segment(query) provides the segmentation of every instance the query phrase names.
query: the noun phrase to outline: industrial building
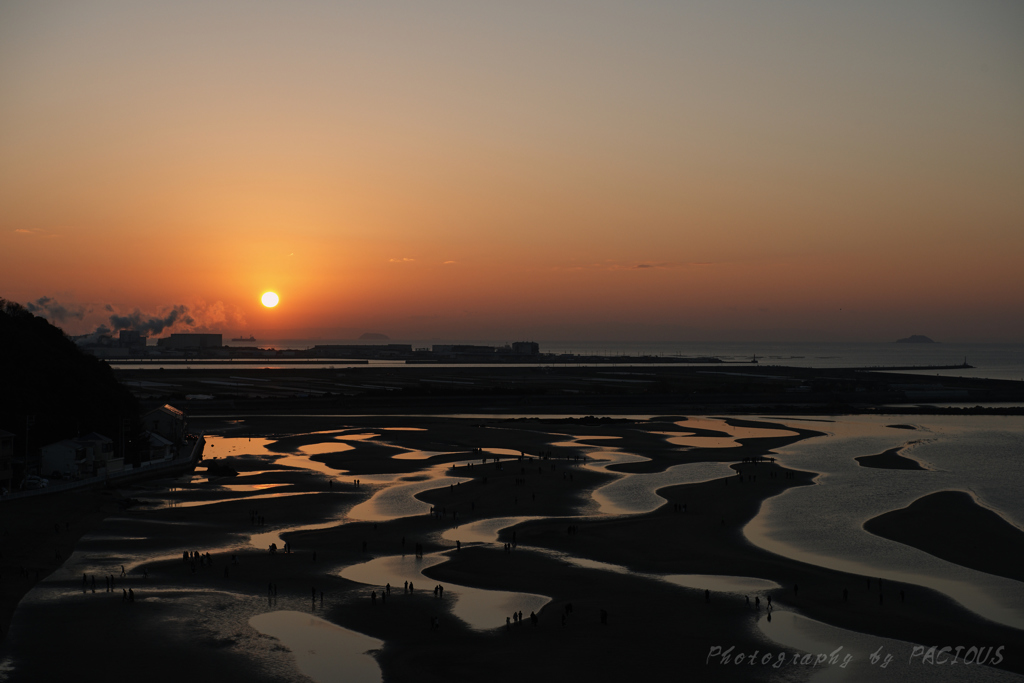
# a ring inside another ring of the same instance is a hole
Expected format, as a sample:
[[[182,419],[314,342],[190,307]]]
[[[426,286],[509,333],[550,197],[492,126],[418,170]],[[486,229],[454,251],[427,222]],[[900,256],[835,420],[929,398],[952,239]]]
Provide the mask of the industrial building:
[[[165,338],[157,339],[157,346],[161,348],[170,349],[208,349],[221,348],[223,343],[221,334],[198,333],[175,333]]]

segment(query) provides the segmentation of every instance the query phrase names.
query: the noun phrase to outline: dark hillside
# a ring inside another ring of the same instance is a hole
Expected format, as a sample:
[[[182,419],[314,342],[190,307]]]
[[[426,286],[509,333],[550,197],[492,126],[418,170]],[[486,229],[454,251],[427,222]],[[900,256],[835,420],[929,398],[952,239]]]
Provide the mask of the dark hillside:
[[[29,454],[37,454],[40,446],[65,438],[96,432],[114,439],[116,452],[120,452],[123,428],[125,446],[130,458],[132,436],[141,431],[138,402],[119,382],[105,362],[84,353],[59,329],[41,317],[35,316],[17,303],[0,299],[0,428],[16,435],[15,452],[17,458],[23,457],[26,451],[25,436],[28,423]]]

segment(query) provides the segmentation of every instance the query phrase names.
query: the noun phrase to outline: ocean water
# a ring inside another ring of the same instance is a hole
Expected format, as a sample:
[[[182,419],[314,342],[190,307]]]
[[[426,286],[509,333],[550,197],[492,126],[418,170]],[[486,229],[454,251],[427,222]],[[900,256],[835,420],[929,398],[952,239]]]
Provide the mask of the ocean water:
[[[1019,495],[1024,476],[1024,461],[1019,456],[1024,437],[1024,417],[958,416],[915,416],[908,422],[918,428],[914,431],[888,428],[893,418],[847,415],[834,422],[805,422],[805,426],[828,433],[777,450],[777,459],[785,466],[819,473],[814,486],[796,487],[766,501],[759,514],[744,531],[748,539],[756,545],[781,555],[875,579],[879,577],[927,586],[951,596],[967,608],[994,621],[1024,629],[1024,594],[1020,583],[961,567],[910,547],[870,534],[861,525],[871,518],[904,507],[933,492],[951,490],[968,492],[981,505],[995,512],[1019,529],[1024,530],[1024,499]],[[854,458],[906,445],[903,454],[922,463],[928,470],[895,470],[861,467]]]
[[[921,371],[933,374],[1024,381],[1024,344],[946,343],[924,344],[815,342],[591,342],[538,340],[541,353],[616,356],[658,356],[667,358],[684,357],[712,357],[731,362],[747,362],[756,357],[760,365],[777,365],[801,367],[873,367],[953,365],[967,362],[975,368],[938,371]],[[337,344],[366,344],[366,341],[331,339],[271,339],[254,342],[226,342],[230,345],[282,349],[307,349],[316,345]],[[429,348],[438,343],[470,343],[503,347],[509,340],[462,341],[420,340],[402,340],[396,339],[373,343],[409,344],[414,348]]]

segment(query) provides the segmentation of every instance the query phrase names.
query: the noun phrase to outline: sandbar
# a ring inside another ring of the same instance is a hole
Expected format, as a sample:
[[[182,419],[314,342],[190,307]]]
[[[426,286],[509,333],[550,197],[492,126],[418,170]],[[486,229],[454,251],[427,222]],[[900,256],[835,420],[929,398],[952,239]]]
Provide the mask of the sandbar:
[[[914,547],[937,557],[972,569],[1018,581],[1024,581],[1024,532],[1012,525],[996,513],[977,504],[970,494],[960,491],[942,491],[919,498],[907,507],[883,514],[866,521],[863,527],[873,534]]]
[[[899,447],[887,450],[880,454],[856,457],[855,460],[863,467],[904,470],[927,470],[919,463],[912,459],[899,454],[904,447]]]

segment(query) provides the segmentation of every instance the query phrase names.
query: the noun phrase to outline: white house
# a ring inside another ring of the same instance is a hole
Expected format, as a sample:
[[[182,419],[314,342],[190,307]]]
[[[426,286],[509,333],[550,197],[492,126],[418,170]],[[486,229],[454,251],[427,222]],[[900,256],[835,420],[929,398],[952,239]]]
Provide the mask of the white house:
[[[186,434],[186,422],[184,412],[168,404],[161,407],[148,412],[143,416],[144,428],[149,431],[156,433],[173,443],[182,443]]]
[[[114,458],[113,440],[103,435],[93,432],[87,435],[73,439],[62,440],[41,448],[41,476],[48,477],[58,475],[65,478],[88,477],[106,471],[120,471],[123,467],[123,458]]]
[[[66,439],[41,447],[41,475],[45,477],[60,477],[69,478],[77,476],[84,467],[86,462],[86,446],[74,439]]]
[[[86,458],[88,474],[101,474],[105,471],[110,473],[119,471],[123,469],[123,457],[115,457],[113,442],[109,437],[93,432],[85,436],[75,439],[86,447]]]
[[[147,432],[144,436],[148,447],[142,454],[142,462],[156,462],[171,459],[174,455],[174,450],[172,442],[159,434],[152,432]]]

